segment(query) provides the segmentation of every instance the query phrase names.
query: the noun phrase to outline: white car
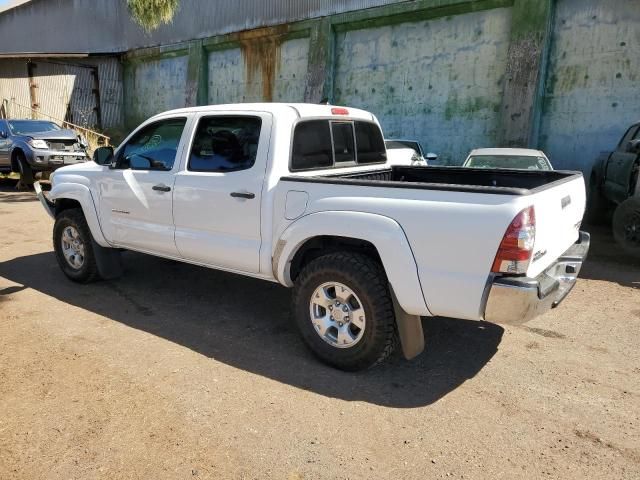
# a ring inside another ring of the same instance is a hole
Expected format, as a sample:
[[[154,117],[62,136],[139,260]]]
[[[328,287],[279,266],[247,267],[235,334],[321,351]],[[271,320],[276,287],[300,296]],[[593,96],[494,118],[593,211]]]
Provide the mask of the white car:
[[[439,157],[434,153],[424,153],[421,143],[415,140],[395,139],[385,139],[385,144],[390,165],[400,165],[427,166],[430,162],[434,162]]]
[[[45,193],[36,182],[37,196],[54,220],[53,245],[61,271],[71,280],[84,283],[101,278],[116,278],[121,272],[121,248],[275,282],[293,288],[292,315],[306,344],[323,361],[347,371],[376,365],[390,355],[398,337],[406,358],[415,357],[424,347],[421,317],[441,316],[506,323],[527,321],[561,302],[573,286],[589,246],[589,235],[578,231],[585,207],[585,189],[581,172],[522,172],[436,167],[389,166],[380,125],[374,115],[363,110],[323,105],[265,103],[195,107],[165,112],[144,122],[114,151],[110,146],[95,150],[93,162],[60,168],[51,178],[51,190]]]
[[[530,170],[553,170],[551,163],[544,153],[540,150],[528,149],[506,148],[485,148],[472,150],[462,166],[472,168],[496,168],[507,169]]]

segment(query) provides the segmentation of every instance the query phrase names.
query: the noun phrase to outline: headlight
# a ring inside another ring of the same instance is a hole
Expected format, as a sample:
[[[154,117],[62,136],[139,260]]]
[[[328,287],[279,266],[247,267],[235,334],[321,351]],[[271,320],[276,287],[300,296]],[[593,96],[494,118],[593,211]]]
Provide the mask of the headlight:
[[[38,139],[32,139],[28,142],[33,148],[40,149],[48,149],[49,147],[46,141]]]

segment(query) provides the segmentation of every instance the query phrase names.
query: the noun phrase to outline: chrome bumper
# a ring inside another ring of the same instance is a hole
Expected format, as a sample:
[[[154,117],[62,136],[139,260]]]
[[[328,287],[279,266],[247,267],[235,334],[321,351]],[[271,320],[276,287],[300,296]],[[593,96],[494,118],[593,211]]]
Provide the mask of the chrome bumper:
[[[39,181],[34,183],[34,187],[37,197],[51,218],[55,219],[55,205],[52,201],[48,199],[43,188],[43,186]],[[49,188],[50,188],[50,184],[46,184]]]
[[[509,324],[522,324],[558,306],[569,293],[575,284],[582,265],[587,256],[590,244],[590,234],[581,231],[579,240],[562,255],[550,268],[534,279],[525,277],[496,277],[491,285],[486,305],[484,318],[487,322]]]

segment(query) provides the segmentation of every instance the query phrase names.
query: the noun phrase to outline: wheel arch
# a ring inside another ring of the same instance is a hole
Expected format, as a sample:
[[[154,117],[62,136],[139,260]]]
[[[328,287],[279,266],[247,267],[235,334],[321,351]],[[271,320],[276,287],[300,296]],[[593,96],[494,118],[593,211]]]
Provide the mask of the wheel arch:
[[[381,263],[400,306],[407,314],[426,316],[431,315],[427,307],[418,275],[417,267],[411,248],[404,232],[399,224],[391,218],[376,214],[344,211],[330,211],[310,214],[292,223],[284,232],[276,244],[272,258],[274,275],[281,284],[291,287],[297,275],[306,262],[328,252],[340,250],[350,250],[365,254],[377,260]]]
[[[110,247],[110,246],[103,234],[100,224],[96,206],[92,195],[87,185],[67,183],[63,183],[54,186],[51,191],[50,198],[55,200],[55,215],[57,216],[62,212],[71,208],[80,208],[84,215],[92,235],[97,244],[103,247]]]

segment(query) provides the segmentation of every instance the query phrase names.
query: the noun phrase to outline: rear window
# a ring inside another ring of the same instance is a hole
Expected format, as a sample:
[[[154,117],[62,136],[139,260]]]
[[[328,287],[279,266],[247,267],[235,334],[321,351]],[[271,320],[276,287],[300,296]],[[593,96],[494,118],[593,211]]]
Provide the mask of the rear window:
[[[376,124],[362,121],[346,121],[313,120],[298,123],[294,132],[291,166],[292,171],[323,169],[351,165],[382,163],[386,162],[386,152],[383,138],[379,128]]]

